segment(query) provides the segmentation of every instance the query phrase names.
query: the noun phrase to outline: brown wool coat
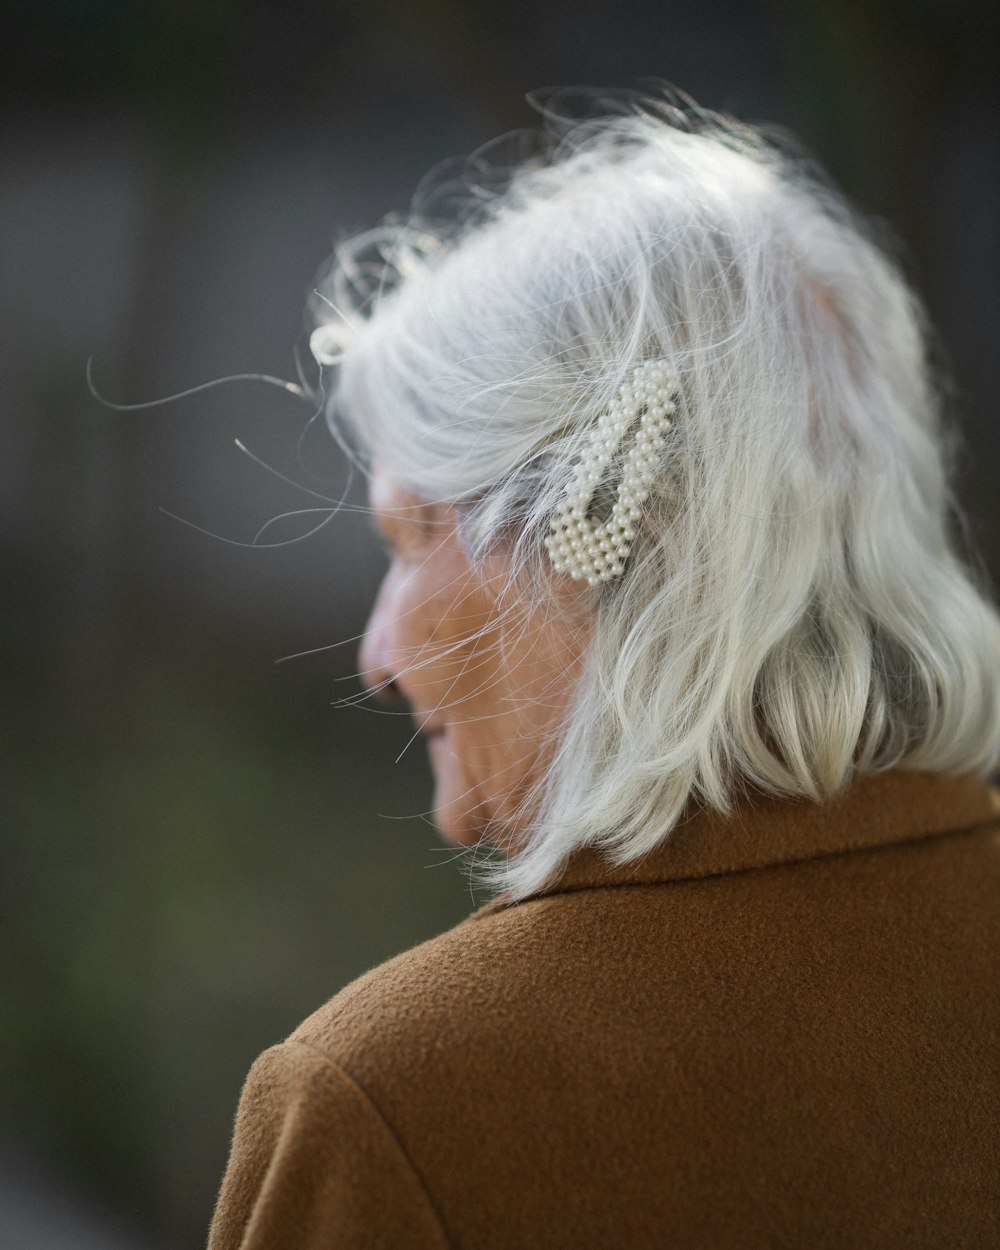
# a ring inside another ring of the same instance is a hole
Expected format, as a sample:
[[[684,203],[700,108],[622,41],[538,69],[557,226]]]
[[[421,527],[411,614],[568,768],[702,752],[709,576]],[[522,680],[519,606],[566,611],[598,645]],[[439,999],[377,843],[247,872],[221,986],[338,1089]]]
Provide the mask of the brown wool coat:
[[[515,906],[498,899],[453,929],[360,977],[256,1062],[247,1081],[210,1238],[211,1250],[493,1250],[581,1250],[592,1247],[760,1250],[973,1250],[1000,1247],[1000,795],[976,779],[897,773],[862,781],[827,806],[766,800],[728,821],[700,812],[637,866],[610,869],[590,851],[575,856],[557,885]]]

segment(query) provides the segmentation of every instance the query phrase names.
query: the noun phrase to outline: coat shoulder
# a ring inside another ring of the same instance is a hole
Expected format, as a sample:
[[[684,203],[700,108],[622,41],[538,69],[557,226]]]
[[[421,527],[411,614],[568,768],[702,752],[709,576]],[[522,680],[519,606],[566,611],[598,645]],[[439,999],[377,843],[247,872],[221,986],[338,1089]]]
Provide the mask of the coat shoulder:
[[[499,1032],[512,1004],[523,1002],[523,981],[531,976],[541,948],[546,900],[540,900],[492,914],[474,913],[451,929],[398,955],[358,977],[302,1022],[290,1038],[314,1048],[365,1082],[387,1065],[397,1074],[401,1064],[429,1062],[451,1048],[469,1042],[471,1032]]]

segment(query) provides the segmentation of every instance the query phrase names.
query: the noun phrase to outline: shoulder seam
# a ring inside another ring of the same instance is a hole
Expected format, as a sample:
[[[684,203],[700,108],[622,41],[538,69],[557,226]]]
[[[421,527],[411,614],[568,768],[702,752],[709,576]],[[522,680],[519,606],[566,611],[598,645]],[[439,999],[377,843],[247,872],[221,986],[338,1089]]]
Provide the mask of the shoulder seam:
[[[417,1167],[393,1126],[369,1094],[347,1070],[321,1049],[308,1041],[293,1036],[280,1043],[278,1048],[296,1046],[308,1051],[319,1059],[358,1092],[370,1108],[394,1143],[417,1182],[437,1222],[445,1245],[453,1250],[454,1243],[448,1232],[441,1209],[431,1193],[423,1174]]]

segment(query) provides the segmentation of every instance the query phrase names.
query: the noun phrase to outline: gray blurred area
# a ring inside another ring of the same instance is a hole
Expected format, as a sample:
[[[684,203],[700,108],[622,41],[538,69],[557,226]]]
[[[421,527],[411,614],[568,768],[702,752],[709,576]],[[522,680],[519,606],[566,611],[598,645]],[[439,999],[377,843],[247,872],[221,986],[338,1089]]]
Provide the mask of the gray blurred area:
[[[466,878],[423,814],[431,794],[425,764],[405,716],[337,703],[357,695],[356,644],[383,562],[366,517],[347,509],[303,541],[253,547],[298,538],[324,518],[314,492],[362,505],[365,494],[308,404],[264,384],[232,383],[162,407],[122,414],[97,404],[85,385],[88,356],[97,388],[113,402],[141,403],[232,373],[261,372],[293,380],[305,347],[304,303],[334,238],[402,207],[429,166],[533,120],[523,93],[542,85],[635,86],[645,75],[671,80],[709,106],[791,126],[863,208],[892,222],[939,331],[955,382],[952,404],[964,432],[955,457],[970,539],[995,577],[1000,570],[997,506],[999,106],[992,70],[997,8],[977,0],[807,4],[802,2],[516,3],[229,3],[21,2],[4,11],[0,132],[0,543],[4,680],[0,956],[0,1245],[104,1250],[196,1246],[205,1234],[241,1081],[252,1059],[360,971],[459,920],[475,903]],[[235,439],[302,490],[237,450]]]

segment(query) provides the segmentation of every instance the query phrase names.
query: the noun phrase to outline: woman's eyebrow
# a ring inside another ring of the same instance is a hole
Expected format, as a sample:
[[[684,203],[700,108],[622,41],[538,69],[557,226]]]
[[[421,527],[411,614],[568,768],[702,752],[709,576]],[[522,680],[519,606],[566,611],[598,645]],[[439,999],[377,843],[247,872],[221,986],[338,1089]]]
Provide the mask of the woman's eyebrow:
[[[394,532],[394,527],[391,520],[382,512],[372,509],[368,512],[367,523],[370,533],[374,536],[383,552],[392,557],[398,548],[398,537]]]
[[[423,517],[406,515],[403,511],[372,510],[369,514],[369,524],[372,530],[384,545],[394,550],[406,536],[425,532],[425,523]]]

